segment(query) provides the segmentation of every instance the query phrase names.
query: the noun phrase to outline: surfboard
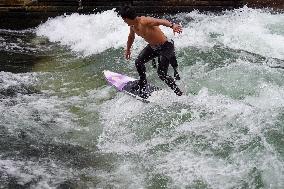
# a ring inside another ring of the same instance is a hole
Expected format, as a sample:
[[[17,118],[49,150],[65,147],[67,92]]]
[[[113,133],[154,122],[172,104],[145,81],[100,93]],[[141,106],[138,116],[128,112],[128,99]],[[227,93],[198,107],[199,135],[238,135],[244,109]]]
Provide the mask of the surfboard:
[[[114,72],[108,70],[104,70],[103,72],[106,79],[109,84],[115,87],[118,91],[123,92],[143,102],[149,103],[150,101],[146,99],[153,93],[153,92],[159,90],[159,88],[153,85],[149,84],[147,84],[145,90],[143,94],[140,93],[136,86],[138,85],[138,80],[129,76]]]

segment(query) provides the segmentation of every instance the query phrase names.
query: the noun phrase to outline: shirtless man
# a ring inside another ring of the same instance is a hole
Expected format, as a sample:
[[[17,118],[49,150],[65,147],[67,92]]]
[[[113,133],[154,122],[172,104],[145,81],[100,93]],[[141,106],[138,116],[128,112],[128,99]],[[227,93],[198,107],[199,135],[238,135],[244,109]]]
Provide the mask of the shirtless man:
[[[147,84],[145,63],[152,59],[156,57],[161,57],[158,66],[158,71],[157,71],[159,78],[165,82],[178,96],[182,96],[182,91],[178,87],[172,77],[168,75],[168,68],[170,63],[173,66],[176,79],[180,79],[177,70],[177,62],[175,54],[174,45],[172,40],[168,40],[164,33],[163,33],[159,27],[161,25],[172,28],[174,33],[181,33],[182,29],[180,25],[176,24],[164,19],[158,19],[150,17],[143,17],[145,16],[138,17],[136,14],[134,9],[128,6],[121,8],[120,15],[126,24],[127,23],[130,28],[130,32],[128,37],[127,46],[125,53],[126,59],[130,59],[131,52],[130,50],[135,38],[135,34],[142,37],[145,41],[149,43],[141,52],[135,61],[135,65],[139,74],[140,78],[138,83],[137,90],[140,90],[141,95],[145,89],[145,85]],[[145,95],[143,96],[146,98],[149,96]]]

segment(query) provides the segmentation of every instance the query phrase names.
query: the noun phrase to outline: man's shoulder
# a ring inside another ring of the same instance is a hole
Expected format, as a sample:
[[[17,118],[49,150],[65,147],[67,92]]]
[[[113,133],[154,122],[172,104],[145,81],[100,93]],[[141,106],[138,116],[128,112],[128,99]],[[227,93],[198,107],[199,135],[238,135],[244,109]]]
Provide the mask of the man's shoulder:
[[[153,19],[155,17],[145,16],[140,16],[141,21],[142,20],[146,20]]]
[[[143,24],[147,24],[153,20],[154,18],[153,17],[145,16],[141,16],[140,19],[140,23]]]

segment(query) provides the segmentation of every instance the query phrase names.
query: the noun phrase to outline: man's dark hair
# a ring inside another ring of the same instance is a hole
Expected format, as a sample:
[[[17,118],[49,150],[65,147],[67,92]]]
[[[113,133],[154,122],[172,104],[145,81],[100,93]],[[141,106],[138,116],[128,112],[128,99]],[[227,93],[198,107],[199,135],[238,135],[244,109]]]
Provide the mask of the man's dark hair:
[[[127,18],[133,20],[137,17],[135,10],[131,7],[129,6],[125,6],[121,8],[119,12],[120,16],[123,18]]]

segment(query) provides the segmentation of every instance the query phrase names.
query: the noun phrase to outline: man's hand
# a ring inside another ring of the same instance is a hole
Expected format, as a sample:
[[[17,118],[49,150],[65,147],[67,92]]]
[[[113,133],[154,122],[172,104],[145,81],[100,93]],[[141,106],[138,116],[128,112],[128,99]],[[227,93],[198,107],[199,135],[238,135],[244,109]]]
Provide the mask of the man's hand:
[[[178,24],[173,24],[172,28],[175,35],[175,33],[179,33],[178,34],[182,33],[182,26]]]
[[[128,61],[129,60],[131,55],[131,51],[128,49],[126,49],[125,52],[125,57]]]

